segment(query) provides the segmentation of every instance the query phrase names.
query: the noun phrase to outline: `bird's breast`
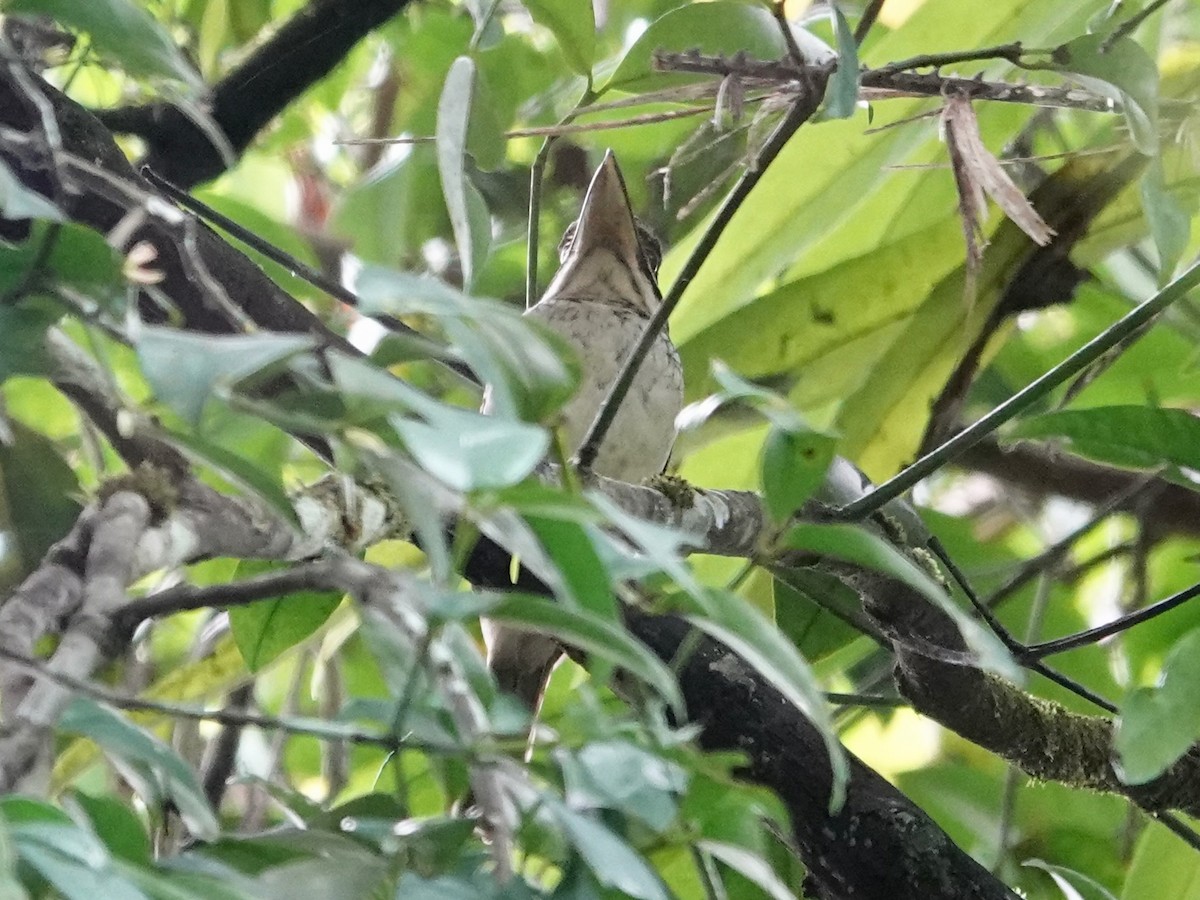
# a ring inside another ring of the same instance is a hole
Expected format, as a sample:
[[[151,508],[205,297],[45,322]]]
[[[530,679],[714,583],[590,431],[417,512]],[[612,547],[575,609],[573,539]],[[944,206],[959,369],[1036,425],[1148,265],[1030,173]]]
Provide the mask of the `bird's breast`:
[[[569,341],[579,359],[581,370],[580,388],[564,409],[562,431],[568,452],[574,454],[624,363],[645,329],[649,317],[632,308],[579,299],[558,299],[539,303],[527,312]],[[600,449],[594,468],[599,474],[633,483],[662,472],[669,458],[675,436],[675,419],[683,404],[682,374],[679,356],[665,332],[658,337],[642,365]]]

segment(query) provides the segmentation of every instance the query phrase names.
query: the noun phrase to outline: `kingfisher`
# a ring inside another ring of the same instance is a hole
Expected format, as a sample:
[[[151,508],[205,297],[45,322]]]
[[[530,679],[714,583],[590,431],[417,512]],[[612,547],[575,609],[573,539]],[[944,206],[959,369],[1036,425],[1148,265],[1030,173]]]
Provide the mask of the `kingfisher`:
[[[592,177],[577,220],[568,227],[559,246],[560,267],[541,299],[525,313],[563,337],[575,352],[582,372],[579,387],[563,410],[560,430],[566,452],[575,454],[612,385],[662,299],[656,278],[662,254],[658,240],[634,215],[622,173],[610,149]],[[683,405],[682,366],[665,327],[642,363],[599,450],[592,470],[602,476],[636,484],[664,472],[675,440],[675,420]],[[532,712],[537,706],[550,673],[562,652],[556,640],[545,635],[515,631],[484,620],[484,633],[488,648],[488,663],[501,688],[516,695]]]

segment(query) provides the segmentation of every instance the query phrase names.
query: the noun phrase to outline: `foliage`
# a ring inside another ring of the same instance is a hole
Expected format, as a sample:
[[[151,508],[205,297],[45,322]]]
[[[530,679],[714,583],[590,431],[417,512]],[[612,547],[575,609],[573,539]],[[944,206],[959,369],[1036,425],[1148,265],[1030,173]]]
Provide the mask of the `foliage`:
[[[825,692],[894,693],[880,633],[830,573],[770,565],[777,554],[799,554],[892,577],[955,621],[975,664],[1020,682],[1008,647],[947,590],[905,521],[877,527],[792,521],[805,502],[856,499],[822,494],[839,453],[878,481],[892,476],[952,430],[1003,402],[1170,280],[1197,252],[1196,90],[1200,87],[1200,9],[1173,3],[1124,34],[1122,5],[1099,0],[889,1],[857,51],[863,66],[1022,42],[1030,72],[986,51],[963,71],[1046,86],[1079,85],[1116,100],[1125,114],[974,100],[980,134],[1090,278],[1073,294],[1030,263],[1038,251],[1018,226],[993,214],[979,272],[966,262],[958,185],[935,119],[940,97],[874,92],[853,105],[853,67],[843,68],[820,115],[798,131],[737,210],[670,319],[690,402],[673,470],[701,488],[761,490],[769,516],[753,560],[688,555],[693,535],[630,516],[599,491],[539,481],[534,470],[557,450],[553,425],[578,376],[561,343],[524,320],[529,170],[545,165],[533,276],[545,286],[558,263],[553,242],[575,215],[592,163],[607,146],[618,154],[634,207],[669,245],[660,276],[666,293],[781,112],[781,95],[759,81],[655,70],[655,50],[783,59],[789,45],[768,5],[631,0],[592,4],[431,0],[407,4],[275,119],[223,174],[194,193],[274,245],[351,282],[360,308],[337,306],[286,266],[263,262],[275,282],[369,351],[360,357],[317,334],[202,334],[146,312],[160,262],[122,254],[0,164],[0,207],[32,230],[0,246],[0,580],[15,588],[124,465],[110,437],[55,387],[43,337],[61,328],[210,484],[305,526],[292,497],[328,468],[295,434],[327,440],[337,470],[390,493],[415,535],[371,546],[365,559],[411,577],[409,628],[322,585],[214,614],[189,612],[153,620],[103,675],[112,691],[77,698],[57,722],[50,797],[0,796],[0,896],[141,897],[799,897],[803,878],[784,802],[744,780],[746,753],[702,753],[675,675],[686,659],[661,660],[622,624],[625,603],[677,615],[732,649],[820,729],[832,811],[845,799],[848,749],[900,786],[952,839],[1029,896],[1193,897],[1197,852],[1116,797],[1033,783],[992,755],[900,707],[830,707]],[[1027,643],[1079,631],[1195,583],[1196,524],[1159,516],[1155,503],[1196,508],[1197,308],[1184,297],[1144,331],[1004,427],[999,441],[1039,452],[1037,466],[1018,478],[976,454],[926,480],[916,494],[924,522],[985,598],[1095,513],[1099,519],[997,604],[998,621]],[[75,41],[43,74],[76,101],[97,111],[168,99],[209,135],[220,130],[205,94],[303,5],[296,0],[10,0],[0,11],[50,15]],[[1151,782],[1196,742],[1195,606],[1053,660],[1068,677],[1124,705],[1116,745],[1128,782]],[[495,689],[480,657],[479,615],[563,639],[588,657],[556,668],[526,758],[527,711]],[[481,758],[507,778],[520,810],[514,882],[493,879],[495,843],[459,806]],[[471,590],[457,573],[479,534],[498,542],[553,592]],[[222,558],[146,574],[131,593],[149,598],[176,581],[216,587],[279,571],[272,561]],[[786,4],[796,35],[853,54],[852,29],[867,4]],[[224,735],[195,705],[262,714],[223,726],[242,734],[232,785],[216,791],[203,776]],[[467,685],[482,727],[468,734],[441,677]],[[1033,679],[1021,687],[1078,711],[1095,711],[1059,684]],[[495,415],[479,414],[479,393],[445,364],[464,364],[490,386]],[[1114,513],[1103,502],[1144,474],[1151,490]],[[382,336],[367,316],[397,318],[421,333]],[[1022,307],[1009,288],[1025,277],[1048,291]],[[1078,457],[1102,464],[1072,481],[1058,467]],[[120,694],[169,706],[120,710]],[[573,123],[545,148],[542,129]],[[441,527],[448,507],[461,523],[452,536]],[[403,134],[386,147],[353,140]]]

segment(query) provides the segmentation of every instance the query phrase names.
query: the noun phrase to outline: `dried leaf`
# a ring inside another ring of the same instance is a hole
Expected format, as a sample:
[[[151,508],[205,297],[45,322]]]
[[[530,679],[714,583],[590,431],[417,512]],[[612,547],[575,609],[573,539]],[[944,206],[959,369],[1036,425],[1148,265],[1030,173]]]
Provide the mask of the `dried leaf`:
[[[986,192],[1015,224],[1040,246],[1048,245],[1055,232],[1036,211],[1022,192],[983,143],[976,118],[969,98],[961,93],[947,96],[942,115],[942,119],[961,198],[964,193],[964,183],[971,196],[970,202],[960,201],[960,205],[975,213],[976,217],[971,220],[977,229],[982,221],[982,200],[979,191]]]

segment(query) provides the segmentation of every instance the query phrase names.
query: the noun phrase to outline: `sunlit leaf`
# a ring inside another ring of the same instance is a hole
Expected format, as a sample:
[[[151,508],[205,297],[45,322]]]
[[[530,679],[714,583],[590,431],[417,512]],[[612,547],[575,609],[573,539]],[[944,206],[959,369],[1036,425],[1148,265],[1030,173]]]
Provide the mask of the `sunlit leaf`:
[[[596,29],[592,7],[569,0],[524,0],[524,4],[536,22],[550,29],[554,34],[564,55],[572,69],[582,75],[590,76],[595,53]]]
[[[281,654],[310,636],[327,621],[342,600],[341,596],[335,593],[318,591],[296,591],[280,597],[232,606],[228,611],[232,633],[248,669],[252,672],[258,672]],[[242,579],[277,570],[276,565],[250,560],[242,560],[233,579]]]
[[[469,57],[459,57],[449,71],[438,108],[437,147],[438,169],[461,263],[464,285],[469,290],[474,280],[476,271],[483,263],[490,240],[490,221],[482,199],[467,177],[465,159],[473,98],[476,87],[476,70],[474,62]]]

